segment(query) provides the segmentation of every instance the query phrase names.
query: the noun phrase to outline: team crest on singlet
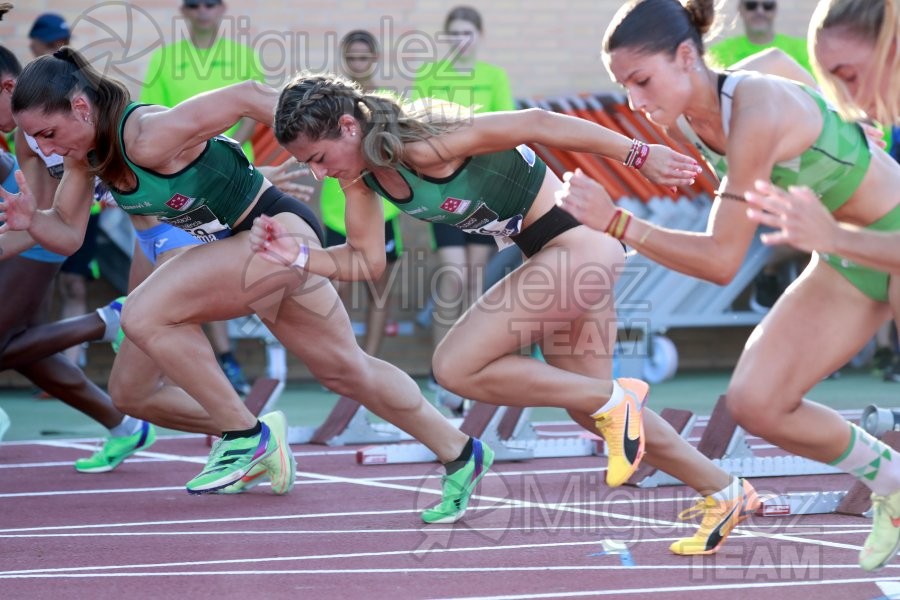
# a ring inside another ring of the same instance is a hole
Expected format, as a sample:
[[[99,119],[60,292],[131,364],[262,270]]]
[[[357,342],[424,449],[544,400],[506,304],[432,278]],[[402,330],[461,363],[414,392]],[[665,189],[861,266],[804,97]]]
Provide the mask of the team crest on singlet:
[[[471,204],[470,200],[459,199],[451,197],[447,197],[444,202],[440,205],[440,209],[446,212],[457,214],[462,214],[466,212]]]
[[[188,209],[193,203],[195,199],[176,192],[165,204],[173,210],[182,211]]]

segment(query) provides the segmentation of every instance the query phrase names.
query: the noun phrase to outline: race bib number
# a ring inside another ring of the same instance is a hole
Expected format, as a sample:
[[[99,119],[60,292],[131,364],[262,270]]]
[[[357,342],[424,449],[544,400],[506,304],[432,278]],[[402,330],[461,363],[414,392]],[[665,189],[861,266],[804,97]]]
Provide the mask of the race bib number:
[[[468,218],[455,226],[469,233],[499,237],[505,237],[514,236],[521,232],[521,228],[523,219],[523,215],[516,215],[507,219],[499,220],[497,214],[492,210],[482,203]]]
[[[200,241],[204,243],[226,238],[231,235],[231,229],[220,221],[207,206],[201,206],[175,217],[159,217],[160,221],[188,232]]]

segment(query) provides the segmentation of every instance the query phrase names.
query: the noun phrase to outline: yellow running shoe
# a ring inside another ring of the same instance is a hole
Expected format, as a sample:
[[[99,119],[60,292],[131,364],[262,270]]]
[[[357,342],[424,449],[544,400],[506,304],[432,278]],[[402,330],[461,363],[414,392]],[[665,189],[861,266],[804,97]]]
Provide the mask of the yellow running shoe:
[[[887,564],[894,556],[900,548],[900,490],[886,496],[872,494],[873,516],[872,529],[864,544],[859,556],[859,563],[862,569],[869,571],[878,570]]]
[[[708,495],[694,506],[681,512],[679,516],[679,520],[687,520],[698,514],[703,514],[700,527],[693,536],[680,539],[671,544],[670,549],[673,553],[681,555],[707,555],[716,553],[733,529],[740,523],[748,518],[759,507],[759,498],[753,486],[747,480],[741,480],[741,489],[738,497],[734,501],[720,502]]]
[[[642,412],[649,390],[648,384],[638,379],[620,378],[616,381],[624,389],[625,399],[614,408],[594,418],[596,428],[604,439],[607,447],[608,461],[606,476],[606,484],[611,487],[619,486],[626,482],[637,469],[644,453],[645,447]]]

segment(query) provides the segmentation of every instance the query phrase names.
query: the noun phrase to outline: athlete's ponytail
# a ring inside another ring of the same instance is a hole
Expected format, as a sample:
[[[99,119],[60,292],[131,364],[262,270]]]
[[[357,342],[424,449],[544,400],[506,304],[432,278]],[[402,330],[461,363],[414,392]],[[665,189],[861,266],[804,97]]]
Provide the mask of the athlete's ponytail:
[[[606,31],[603,42],[603,51],[606,55],[618,49],[627,48],[650,54],[665,53],[670,56],[674,56],[676,50],[683,41],[689,40],[693,42],[701,56],[705,53],[704,39],[714,36],[717,24],[716,13],[721,0],[632,0],[617,11]]]
[[[121,149],[118,128],[122,115],[130,99],[130,95],[126,87],[117,80],[104,76],[91,66],[82,54],[70,47],[65,46],[52,54],[39,57],[26,65],[19,76],[12,97],[12,111],[16,113],[28,110],[39,110],[47,114],[72,112],[71,100],[77,94],[84,94],[92,108],[91,118],[95,129],[94,160],[91,168],[93,173],[108,183],[120,182],[129,172]]]
[[[458,127],[470,113],[451,103],[435,102],[422,102],[408,106],[389,94],[366,93],[354,82],[336,75],[304,72],[289,82],[281,92],[277,106],[274,125],[276,139],[284,146],[301,137],[308,141],[339,138],[341,134],[340,117],[346,114],[356,119],[362,130],[362,148],[365,160],[371,166],[395,166],[402,163],[405,143],[425,140]]]

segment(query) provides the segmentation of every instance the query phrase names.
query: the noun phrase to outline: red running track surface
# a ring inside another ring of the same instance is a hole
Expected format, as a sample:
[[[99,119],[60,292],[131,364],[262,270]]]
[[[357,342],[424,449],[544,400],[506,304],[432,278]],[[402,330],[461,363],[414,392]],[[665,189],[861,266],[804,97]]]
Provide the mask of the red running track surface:
[[[204,464],[208,450],[200,437],[165,438],[107,475],[76,474],[70,463],[93,448],[83,440],[0,444],[0,598],[163,598],[167,597],[356,598],[570,598],[574,597],[710,599],[783,598],[814,594],[817,600],[885,598],[900,576],[897,564],[873,576],[856,567],[856,555],[871,523],[862,517],[827,515],[773,519],[756,516],[739,528],[715,557],[684,558],[668,553],[670,541],[692,532],[694,524],[678,522],[677,513],[697,500],[685,487],[608,489],[603,483],[604,457],[549,459],[499,464],[484,480],[464,520],[452,526],[425,526],[417,512],[436,501],[440,483],[438,465],[357,466],[353,448],[294,446],[298,461],[298,482],[291,494],[280,498],[262,486],[240,496],[189,496],[182,487]],[[844,489],[851,483],[848,476],[756,479],[758,489],[766,491]],[[631,557],[604,552],[604,540],[616,540],[627,548]]]

